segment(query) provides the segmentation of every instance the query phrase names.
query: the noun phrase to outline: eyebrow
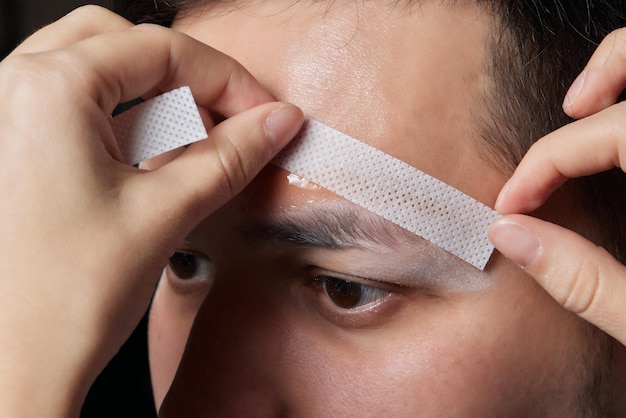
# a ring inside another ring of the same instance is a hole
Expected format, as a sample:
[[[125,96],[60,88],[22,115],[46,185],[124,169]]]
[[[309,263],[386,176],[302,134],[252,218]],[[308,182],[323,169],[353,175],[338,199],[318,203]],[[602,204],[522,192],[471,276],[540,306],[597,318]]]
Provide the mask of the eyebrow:
[[[318,205],[297,210],[284,211],[276,215],[264,216],[244,225],[240,232],[243,237],[255,241],[284,242],[297,245],[330,249],[365,248],[372,244],[381,244],[391,248],[401,243],[416,245],[425,241],[410,232],[355,205],[333,202],[331,207],[324,207]]]
[[[381,277],[386,277],[386,281],[409,287],[430,288],[439,287],[459,291],[470,291],[483,290],[491,283],[478,269],[438,247],[432,245],[422,238],[389,221],[351,203],[340,203],[333,201],[312,205],[302,209],[283,210],[273,214],[259,214],[241,228],[240,232],[245,239],[280,244],[286,243],[311,248],[330,249],[347,249],[368,250],[375,246],[384,246],[395,252],[404,253],[402,265],[399,270],[393,261],[385,267]],[[407,248],[411,254],[409,259],[405,258]]]

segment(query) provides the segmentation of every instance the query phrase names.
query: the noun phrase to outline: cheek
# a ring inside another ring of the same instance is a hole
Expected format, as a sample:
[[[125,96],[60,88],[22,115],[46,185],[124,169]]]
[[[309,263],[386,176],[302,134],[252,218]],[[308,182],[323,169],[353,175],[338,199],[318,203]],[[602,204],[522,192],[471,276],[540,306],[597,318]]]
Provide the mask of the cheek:
[[[492,410],[495,398],[494,392],[502,383],[502,373],[510,369],[505,359],[494,359],[492,350],[482,346],[480,340],[422,324],[414,319],[413,325],[397,332],[377,331],[356,337],[327,334],[302,333],[291,340],[291,349],[281,357],[288,366],[277,373],[295,389],[288,397],[297,405],[294,409],[306,414],[315,411],[315,416],[363,416],[367,410],[367,416],[440,416],[443,410],[463,412],[463,416],[486,416]]]
[[[521,411],[542,411],[545,404],[566,402],[576,394],[568,382],[581,381],[575,366],[576,350],[570,346],[578,333],[576,322],[562,315],[548,299],[528,289],[511,289],[507,287],[461,301],[442,301],[440,306],[412,309],[385,329],[371,329],[356,335],[300,326],[290,330],[289,349],[279,355],[282,365],[275,374],[291,385],[290,399],[298,399],[298,410],[304,413],[316,410],[316,416],[359,415],[368,410],[372,416],[440,416],[444,410],[446,416],[514,416]],[[504,289],[520,294],[519,298],[502,298]]]
[[[162,277],[154,297],[150,313],[148,329],[149,350],[150,370],[155,402],[158,410],[174,378],[188,338],[191,327],[204,295],[191,297],[187,295],[179,295],[173,292],[166,278]]]
[[[274,417],[277,411],[288,411],[291,416],[518,416],[522,410],[533,416],[554,416],[559,414],[542,414],[541,405],[572,399],[575,395],[567,385],[581,380],[575,369],[577,324],[530,279],[501,271],[493,287],[485,292],[445,299],[418,298],[407,302],[406,307],[383,326],[349,331],[331,325],[307,305],[292,303],[278,272],[282,267],[268,259],[264,262],[238,263],[236,268],[224,269],[200,311],[177,379],[164,409],[174,416],[215,416],[241,410],[241,416],[261,416],[265,405]],[[190,302],[189,296],[178,295],[163,279],[156,294],[150,324],[150,352],[156,402],[159,407],[172,380],[198,307],[202,301]]]

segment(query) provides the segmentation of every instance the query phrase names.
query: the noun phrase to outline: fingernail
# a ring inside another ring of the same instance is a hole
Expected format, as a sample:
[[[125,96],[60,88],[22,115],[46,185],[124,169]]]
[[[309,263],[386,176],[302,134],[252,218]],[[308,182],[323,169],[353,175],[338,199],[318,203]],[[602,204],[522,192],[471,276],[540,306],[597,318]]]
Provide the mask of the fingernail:
[[[265,124],[265,130],[273,145],[275,150],[281,149],[296,135],[300,128],[302,119],[302,112],[298,107],[289,104],[285,104],[272,112],[266,119]]]
[[[528,267],[535,260],[541,249],[541,242],[537,236],[526,228],[516,223],[506,220],[500,220],[493,223],[489,230],[489,238],[494,245],[503,255],[522,267]]]
[[[583,71],[575,80],[570,87],[566,95],[565,101],[567,105],[571,108],[582,90],[586,77],[586,71]]]

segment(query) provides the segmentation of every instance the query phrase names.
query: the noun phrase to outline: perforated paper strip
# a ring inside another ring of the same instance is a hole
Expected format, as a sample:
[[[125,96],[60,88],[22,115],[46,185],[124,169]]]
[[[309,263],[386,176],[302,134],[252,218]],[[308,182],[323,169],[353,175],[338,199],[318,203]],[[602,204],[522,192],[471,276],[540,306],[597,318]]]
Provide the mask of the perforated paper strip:
[[[480,269],[484,268],[494,250],[487,236],[488,226],[499,216],[497,212],[460,191],[381,151],[311,119],[299,134],[272,162],[277,165],[326,189],[406,229],[448,251]]]
[[[126,162],[130,164],[136,164],[167,151],[207,138],[207,133],[189,87],[181,87],[142,103],[111,119],[114,133]]]
[[[379,150],[311,119],[305,125],[300,134],[273,161],[276,165],[317,184],[439,246],[480,269],[484,268],[494,250],[487,236],[488,227],[499,215],[493,210],[456,189]],[[114,132],[127,162],[134,164],[170,150],[206,138],[207,134],[190,89],[183,87],[138,105],[112,120]]]

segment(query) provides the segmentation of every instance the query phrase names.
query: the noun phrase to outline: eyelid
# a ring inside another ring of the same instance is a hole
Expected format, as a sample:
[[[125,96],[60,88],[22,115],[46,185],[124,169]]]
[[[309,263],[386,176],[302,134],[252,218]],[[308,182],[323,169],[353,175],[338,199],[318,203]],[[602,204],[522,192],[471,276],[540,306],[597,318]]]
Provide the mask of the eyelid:
[[[333,303],[323,288],[321,282],[313,279],[322,275],[318,268],[317,274],[313,274],[309,279],[309,283],[305,288],[309,290],[302,295],[306,297],[302,301],[311,307],[313,312],[321,319],[341,329],[352,330],[379,328],[394,317],[394,313],[403,306],[403,296],[392,291],[384,290],[389,293],[377,302],[373,302],[353,309],[348,309],[342,308]],[[353,280],[354,282],[367,286],[374,287],[359,280]],[[327,272],[327,276],[339,276],[338,274],[334,274]],[[340,275],[349,280],[350,278]]]
[[[215,269],[211,258],[204,254],[196,250],[188,248],[191,247],[187,241],[183,246],[175,251],[165,269],[165,275],[172,289],[178,293],[185,294],[196,293],[200,291],[204,291],[209,289],[213,281],[215,273]],[[177,253],[184,253],[200,259],[204,263],[202,266],[205,271],[199,275],[188,278],[180,278],[176,272],[174,272],[171,266],[171,260]]]
[[[327,276],[360,284],[365,286],[372,287],[396,293],[402,293],[411,290],[410,288],[401,284],[374,278],[363,277],[363,276],[339,272],[317,267],[313,267],[309,269],[307,276],[311,283],[317,276]]]
[[[318,275],[314,280],[320,283],[320,286],[324,289],[324,293],[334,306],[336,310],[337,308],[343,312],[356,313],[363,311],[369,311],[381,304],[392,294],[392,292],[384,288],[372,286],[358,282],[358,281],[347,280],[328,275]],[[334,300],[330,293],[332,289],[332,286],[337,285],[332,281],[338,281],[355,285],[360,287],[360,300],[355,302],[359,304],[355,306],[340,306],[338,302]],[[370,300],[361,300],[365,297],[374,297]]]
[[[349,277],[355,280],[360,279],[365,284],[386,288],[392,291],[410,295],[445,297],[463,292],[472,292],[486,290],[493,282],[493,276],[475,268],[454,256],[440,258],[439,255],[449,255],[439,248],[432,254],[428,249],[399,246],[393,249],[383,248],[374,250],[364,249],[340,249],[336,250],[320,249],[308,249],[299,255],[303,263],[307,266],[321,267],[331,272],[341,272],[342,277]]]
[[[369,312],[375,311],[381,307],[385,302],[393,296],[400,296],[405,289],[401,286],[395,284],[333,271],[317,267],[311,267],[307,273],[307,286],[311,288],[316,288],[321,295],[323,308],[330,311],[335,311],[334,315],[345,317],[363,316]],[[336,279],[356,284],[383,293],[380,298],[360,306],[352,308],[343,308],[335,304],[331,299],[324,287],[327,282],[323,279]]]

